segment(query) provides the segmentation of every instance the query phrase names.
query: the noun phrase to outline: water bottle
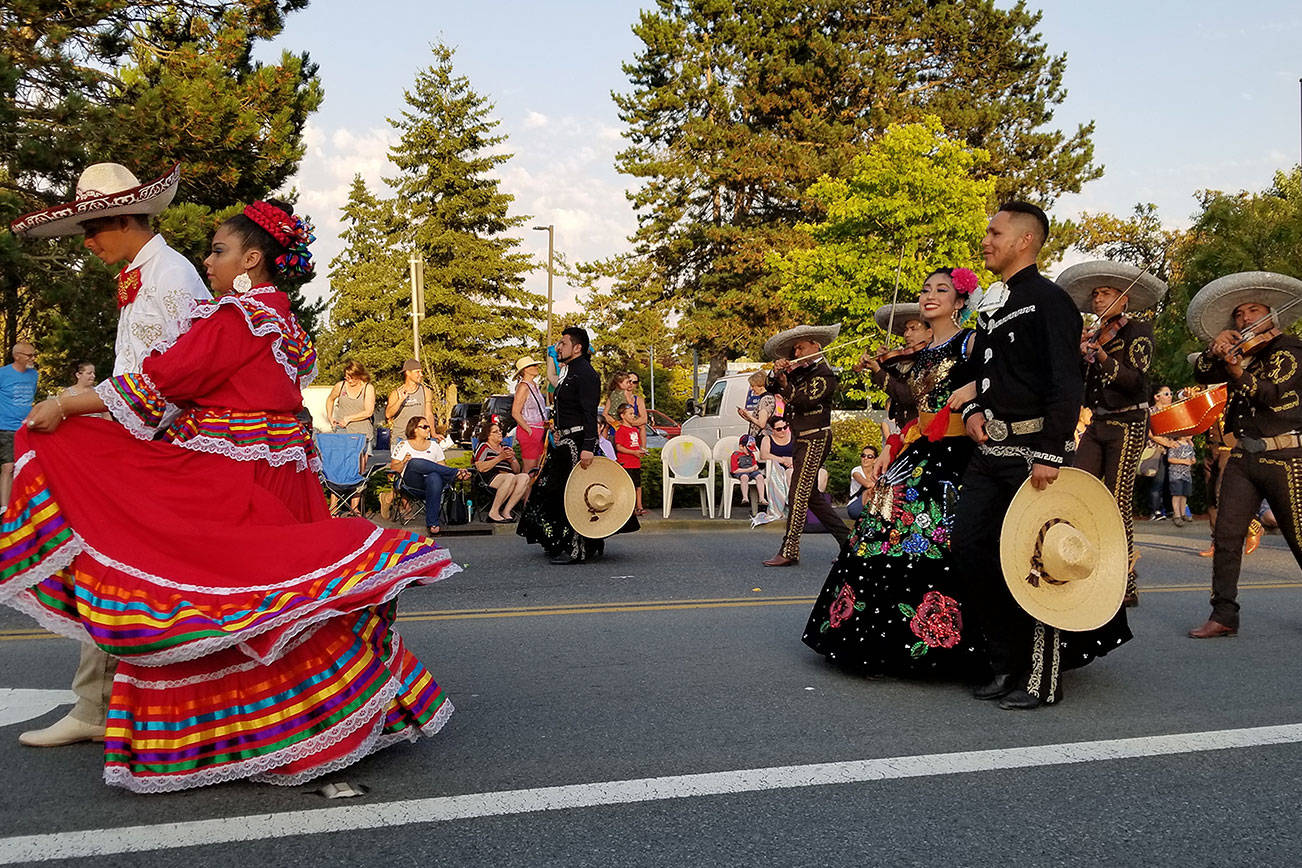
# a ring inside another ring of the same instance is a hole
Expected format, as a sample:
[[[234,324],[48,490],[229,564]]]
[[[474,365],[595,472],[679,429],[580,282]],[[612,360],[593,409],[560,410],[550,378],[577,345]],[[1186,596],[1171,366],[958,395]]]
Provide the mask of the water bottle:
[[[465,502],[466,506],[466,521],[469,522],[474,520],[474,514],[472,505],[472,501],[468,496]]]

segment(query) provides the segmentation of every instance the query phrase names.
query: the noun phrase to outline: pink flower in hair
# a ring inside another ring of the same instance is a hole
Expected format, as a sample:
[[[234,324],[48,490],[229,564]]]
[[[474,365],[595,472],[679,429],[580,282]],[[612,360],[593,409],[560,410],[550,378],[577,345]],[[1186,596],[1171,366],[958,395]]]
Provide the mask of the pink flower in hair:
[[[956,292],[966,295],[969,295],[979,287],[979,280],[976,274],[971,270],[964,268],[954,268],[951,274],[952,283]]]

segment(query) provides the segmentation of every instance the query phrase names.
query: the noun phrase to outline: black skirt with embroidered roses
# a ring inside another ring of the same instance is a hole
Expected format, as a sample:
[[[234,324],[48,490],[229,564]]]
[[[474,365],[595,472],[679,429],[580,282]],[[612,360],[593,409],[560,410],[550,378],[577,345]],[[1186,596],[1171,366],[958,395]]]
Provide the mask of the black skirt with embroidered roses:
[[[950,536],[958,499],[958,484],[976,445],[965,436],[949,436],[933,442],[924,437],[911,443],[891,465],[859,518],[846,551],[836,560],[809,618],[803,637],[805,644],[847,669],[874,675],[962,677],[979,678],[988,673],[983,641],[974,618],[969,619],[964,608],[965,587],[962,572],[951,553]],[[923,377],[930,393],[922,395],[921,408],[942,407],[951,389],[945,387],[961,374],[943,365],[926,378],[928,364],[956,356],[958,347],[948,345],[921,353],[909,378]]]

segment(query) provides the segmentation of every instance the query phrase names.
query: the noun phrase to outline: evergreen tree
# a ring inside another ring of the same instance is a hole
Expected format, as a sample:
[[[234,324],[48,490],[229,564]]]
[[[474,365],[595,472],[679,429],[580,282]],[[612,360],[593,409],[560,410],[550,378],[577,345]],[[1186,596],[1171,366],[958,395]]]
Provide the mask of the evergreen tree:
[[[160,232],[198,264],[220,219],[254,198],[265,198],[295,172],[303,151],[301,135],[303,123],[323,98],[315,67],[305,55],[283,54],[279,64],[254,64],[249,57],[254,41],[273,38],[283,27],[285,14],[306,6],[307,0],[182,0],[122,2],[15,0],[0,10],[0,215],[6,223],[18,214],[71,198],[78,173],[93,161],[123,162],[143,180],[163,174],[176,162],[182,162],[182,181],[176,202],[159,220]],[[0,241],[0,298],[4,302],[6,343],[21,333],[39,342],[44,364],[58,367],[84,357],[110,369],[117,316],[112,288],[113,272],[83,251],[79,238],[19,243],[7,232]],[[319,308],[304,304],[297,286],[289,286],[291,299],[309,331]]]
[[[384,383],[397,383],[400,364],[411,352],[407,259],[413,249],[425,264],[425,317],[421,324],[422,357],[427,379],[439,389],[453,383],[463,393],[486,394],[502,390],[514,358],[538,347],[537,309],[542,299],[523,290],[523,276],[534,267],[511,233],[527,218],[509,214],[512,198],[491,174],[511,158],[498,150],[505,141],[486,98],[474,92],[467,78],[454,73],[452,48],[435,44],[433,65],[421,71],[405,97],[407,107],[399,118],[389,120],[401,137],[389,154],[397,175],[385,181],[396,193],[391,199],[376,198],[357,180],[344,215],[351,227],[345,237],[347,249],[332,265],[332,334],[326,342],[328,364],[338,366],[346,356],[361,358]]]
[[[894,123],[937,116],[949,136],[990,154],[980,172],[996,180],[993,199],[1016,193],[1048,205],[1063,191],[1074,191],[1100,171],[1092,164],[1091,125],[1081,126],[1071,137],[1050,128],[1054,108],[1065,96],[1061,83],[1066,58],[1049,55],[1035,29],[1040,18],[1021,3],[1002,10],[989,0],[938,3],[933,0],[898,0],[874,4],[846,4],[837,0],[661,0],[633,27],[644,46],[625,68],[632,92],[615,96],[631,145],[617,157],[619,169],[642,183],[630,197],[639,216],[635,250],[656,267],[646,298],[671,305],[683,314],[679,337],[711,356],[712,372],[722,369],[723,360],[752,350],[770,332],[789,323],[794,314],[778,298],[776,278],[763,267],[769,251],[784,253],[804,243],[796,223],[821,219],[817,204],[804,194],[820,176],[841,176],[853,157]]]

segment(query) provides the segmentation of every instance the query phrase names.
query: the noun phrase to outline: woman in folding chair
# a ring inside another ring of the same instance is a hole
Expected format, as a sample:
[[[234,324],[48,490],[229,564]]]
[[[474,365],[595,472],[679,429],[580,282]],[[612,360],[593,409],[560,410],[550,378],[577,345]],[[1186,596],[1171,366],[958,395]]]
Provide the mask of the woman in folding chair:
[[[481,442],[474,455],[474,468],[483,481],[484,486],[492,492],[493,499],[487,513],[489,521],[495,523],[508,523],[513,521],[512,512],[529,490],[530,474],[522,471],[522,467],[513,449],[502,445],[503,434],[501,424],[490,417],[481,428],[480,438]]]
[[[453,709],[441,689],[393,629],[397,594],[409,585],[435,582],[459,570],[445,550],[418,534],[378,527],[360,518],[330,518],[317,472],[321,462],[302,420],[302,389],[316,374],[316,351],[272,280],[310,274],[311,227],[278,203],[255,202],[217,228],[206,266],[217,302],[199,305],[188,331],[144,360],[140,373],[118,375],[79,395],[46,400],[34,408],[16,437],[19,469],[0,535],[0,561],[11,567],[0,579],[0,600],[60,634],[93,643],[119,659],[104,735],[104,781],[138,792],[163,792],[245,778],[289,787],[340,769],[377,750],[439,731]],[[119,423],[82,416],[109,410]],[[174,422],[164,418],[168,405],[181,409]]]
[[[389,468],[399,474],[404,488],[423,495],[425,502],[425,521],[430,537],[436,536],[442,529],[441,505],[443,489],[450,483],[470,478],[469,470],[452,468],[443,463],[446,459],[444,451],[432,437],[432,425],[423,415],[410,418],[405,428],[404,438],[393,451]]]

